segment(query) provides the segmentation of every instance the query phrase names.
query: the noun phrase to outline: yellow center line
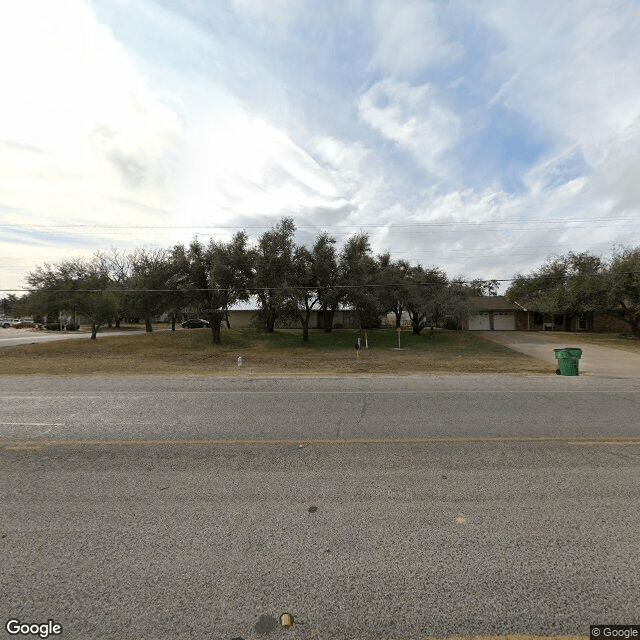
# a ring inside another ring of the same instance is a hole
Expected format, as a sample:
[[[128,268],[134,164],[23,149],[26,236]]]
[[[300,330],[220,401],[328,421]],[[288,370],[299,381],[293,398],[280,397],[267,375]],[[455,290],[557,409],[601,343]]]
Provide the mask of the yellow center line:
[[[278,439],[122,439],[86,440],[82,439],[60,440],[39,440],[8,442],[0,442],[0,449],[9,451],[26,450],[39,450],[45,447],[110,446],[140,447],[151,446],[294,446],[302,447],[311,446],[376,445],[409,445],[468,444],[513,443],[531,443],[535,444],[554,443],[576,446],[609,446],[640,445],[640,437],[621,437],[617,438],[591,437],[578,438],[574,437],[548,436],[533,437],[519,436],[507,436],[481,437],[430,437],[376,438]]]

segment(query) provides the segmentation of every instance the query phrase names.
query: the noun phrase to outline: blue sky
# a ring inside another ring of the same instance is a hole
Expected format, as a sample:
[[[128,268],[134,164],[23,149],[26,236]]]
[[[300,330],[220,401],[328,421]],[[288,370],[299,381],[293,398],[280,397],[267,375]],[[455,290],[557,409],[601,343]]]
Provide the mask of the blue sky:
[[[41,263],[116,248],[126,250],[141,246],[169,247],[192,238],[225,237],[244,227],[253,239],[286,214],[295,218],[300,242],[309,243],[324,229],[342,241],[354,232],[368,231],[375,251],[442,269],[452,276],[506,278],[536,266],[547,256],[586,249],[606,257],[616,245],[638,245],[640,224],[640,5],[634,0],[333,0],[27,0],[5,6],[0,24],[1,85],[0,118],[0,289],[21,288],[25,274]]]

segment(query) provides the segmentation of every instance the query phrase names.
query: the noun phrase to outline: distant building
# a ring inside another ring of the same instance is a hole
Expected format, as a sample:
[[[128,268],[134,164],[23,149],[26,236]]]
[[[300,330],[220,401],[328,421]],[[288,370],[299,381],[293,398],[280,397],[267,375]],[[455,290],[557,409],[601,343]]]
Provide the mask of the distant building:
[[[475,311],[467,317],[462,325],[468,330],[505,330],[538,331],[553,330],[611,332],[624,333],[632,331],[631,325],[625,321],[618,318],[611,312],[593,312],[571,317],[561,314],[550,314],[526,309],[523,305],[510,302],[503,296],[484,296],[471,298],[471,303]]]

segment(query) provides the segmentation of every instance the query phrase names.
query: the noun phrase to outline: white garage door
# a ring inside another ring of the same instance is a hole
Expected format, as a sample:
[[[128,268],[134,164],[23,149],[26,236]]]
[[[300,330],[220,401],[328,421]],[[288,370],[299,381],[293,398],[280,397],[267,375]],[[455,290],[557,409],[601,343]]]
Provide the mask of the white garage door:
[[[511,312],[494,312],[493,316],[494,318],[494,330],[515,330],[515,315]]]
[[[484,312],[469,317],[469,330],[490,330],[490,320],[488,312]]]

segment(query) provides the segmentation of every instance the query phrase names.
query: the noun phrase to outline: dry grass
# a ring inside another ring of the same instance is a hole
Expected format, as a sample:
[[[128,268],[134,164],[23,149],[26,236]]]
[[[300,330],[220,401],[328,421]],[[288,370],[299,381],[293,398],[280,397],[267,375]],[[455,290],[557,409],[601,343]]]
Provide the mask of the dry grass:
[[[312,332],[310,344],[301,343],[300,330],[281,330],[270,336],[248,329],[222,332],[223,345],[212,345],[209,330],[178,331],[115,337],[100,337],[95,341],[80,339],[19,346],[0,349],[0,371],[4,374],[31,374],[64,375],[92,374],[115,375],[161,374],[233,376],[256,375],[301,376],[326,375],[381,374],[505,373],[514,374],[548,373],[549,366],[540,361],[491,342],[471,333],[438,331],[433,338],[402,333],[402,350],[394,350],[398,339],[394,330],[369,331],[369,349],[361,349],[357,358],[354,344],[359,334],[354,331]],[[237,356],[242,356],[244,363],[240,370],[237,365]]]

